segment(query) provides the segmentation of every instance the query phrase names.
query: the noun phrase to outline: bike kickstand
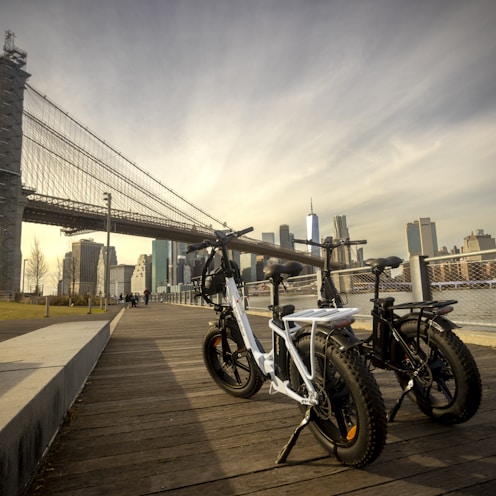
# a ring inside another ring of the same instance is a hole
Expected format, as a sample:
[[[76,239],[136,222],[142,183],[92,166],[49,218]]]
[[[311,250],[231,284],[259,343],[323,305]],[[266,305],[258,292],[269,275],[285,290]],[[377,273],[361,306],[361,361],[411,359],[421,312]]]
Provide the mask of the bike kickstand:
[[[398,399],[393,407],[387,415],[387,422],[393,422],[396,415],[400,408],[403,401],[403,400],[408,393],[410,391],[413,389],[414,383],[413,379],[410,379],[406,387],[403,391],[401,395]]]
[[[313,407],[309,406],[306,411],[303,419],[300,423],[296,428],[292,435],[287,443],[280,452],[277,459],[275,463],[278,464],[284,463],[292,449],[295,445],[299,435],[306,425],[310,422],[312,413],[312,408]]]

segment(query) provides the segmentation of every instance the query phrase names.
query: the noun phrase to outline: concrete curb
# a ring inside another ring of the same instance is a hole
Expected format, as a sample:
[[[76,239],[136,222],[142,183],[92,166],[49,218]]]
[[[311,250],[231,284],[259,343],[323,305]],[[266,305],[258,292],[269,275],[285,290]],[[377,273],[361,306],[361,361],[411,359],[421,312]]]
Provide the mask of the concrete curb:
[[[0,494],[11,495],[21,494],[40,463],[46,451],[56,434],[67,412],[79,394],[110,338],[110,321],[87,321],[58,323],[8,340],[0,343]]]

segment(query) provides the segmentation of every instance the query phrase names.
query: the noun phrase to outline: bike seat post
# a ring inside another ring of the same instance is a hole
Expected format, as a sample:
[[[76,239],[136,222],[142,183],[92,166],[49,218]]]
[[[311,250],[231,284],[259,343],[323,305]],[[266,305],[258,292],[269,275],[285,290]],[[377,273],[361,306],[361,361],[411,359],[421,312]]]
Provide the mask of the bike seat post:
[[[274,279],[272,279],[273,290],[272,293],[272,307],[275,308],[279,306],[280,300],[279,288],[280,286],[281,281]]]
[[[377,301],[379,297],[380,278],[381,272],[377,270],[374,271],[375,275],[374,294],[374,301]]]

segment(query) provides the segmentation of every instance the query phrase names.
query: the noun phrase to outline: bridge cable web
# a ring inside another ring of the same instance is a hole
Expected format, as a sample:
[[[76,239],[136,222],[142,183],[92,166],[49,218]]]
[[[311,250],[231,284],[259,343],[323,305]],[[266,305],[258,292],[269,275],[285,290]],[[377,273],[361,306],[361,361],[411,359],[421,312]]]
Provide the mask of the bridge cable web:
[[[30,85],[26,85],[23,118],[23,146],[22,173],[23,183],[29,188],[36,190],[37,194],[94,205],[102,205],[104,192],[112,193],[112,208],[132,214],[152,215],[180,223],[184,223],[211,229],[219,229],[227,226],[175,192],[125,157],[121,153],[101,139],[40,93]]]

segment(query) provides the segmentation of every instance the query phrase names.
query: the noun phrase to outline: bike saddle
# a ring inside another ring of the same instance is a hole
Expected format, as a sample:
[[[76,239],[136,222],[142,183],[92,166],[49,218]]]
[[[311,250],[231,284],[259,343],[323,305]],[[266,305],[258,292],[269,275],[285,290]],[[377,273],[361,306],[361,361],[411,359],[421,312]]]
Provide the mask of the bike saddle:
[[[274,264],[267,266],[264,270],[264,276],[268,279],[273,279],[276,283],[282,280],[284,276],[289,277],[297,276],[303,270],[303,266],[300,262],[291,261],[284,264]]]
[[[400,258],[395,256],[391,256],[386,258],[379,258],[369,259],[365,261],[365,265],[371,266],[373,273],[381,273],[388,267],[393,268],[397,268],[404,261]]]

